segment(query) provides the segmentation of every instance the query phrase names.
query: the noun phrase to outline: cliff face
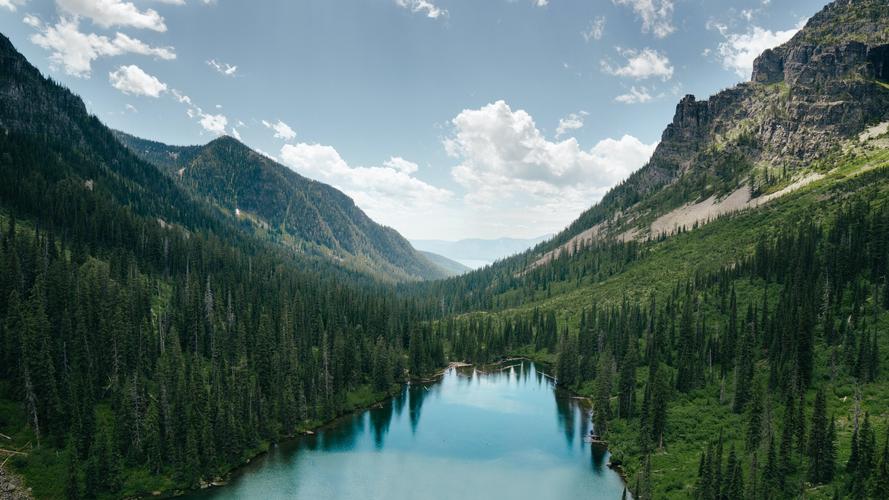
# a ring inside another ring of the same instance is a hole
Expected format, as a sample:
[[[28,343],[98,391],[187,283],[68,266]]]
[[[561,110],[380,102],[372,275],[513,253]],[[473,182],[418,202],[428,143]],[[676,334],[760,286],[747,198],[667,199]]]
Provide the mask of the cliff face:
[[[719,93],[706,100],[698,101],[692,96],[687,96],[680,101],[673,121],[664,132],[661,143],[652,159],[652,163],[673,163],[684,171],[696,163],[696,155],[716,140],[731,142],[732,131],[737,136],[744,135],[753,150],[746,152],[752,161],[763,161],[800,166],[823,155],[842,141],[862,131],[866,126],[889,118],[889,91],[880,82],[889,79],[889,44],[870,45],[856,41],[842,41],[832,45],[818,45],[806,42],[804,37],[798,37],[780,47],[766,51],[756,59],[751,81]]]
[[[772,170],[793,175],[838,150],[845,141],[855,137],[867,127],[889,120],[889,0],[837,0],[813,16],[793,38],[782,46],[767,50],[755,60],[751,79],[703,100],[687,94],[678,104],[672,121],[664,130],[661,141],[647,164],[581,216],[548,246],[552,249],[597,225],[597,234],[626,235],[634,221],[641,225],[633,235],[643,237],[648,234],[641,221],[650,220],[685,204],[713,196],[721,198],[749,183],[753,173]]]
[[[786,44],[766,51],[755,60],[751,81],[719,93],[700,102],[688,95],[680,101],[673,121],[664,132],[661,143],[651,160],[653,164],[671,164],[684,171],[695,164],[695,155],[716,140],[730,140],[731,132],[743,133],[752,141],[754,160],[777,161],[799,165],[822,155],[839,141],[860,132],[867,125],[889,118],[889,91],[879,82],[889,80],[889,3],[885,0],[842,0],[829,5],[810,19],[806,26]]]

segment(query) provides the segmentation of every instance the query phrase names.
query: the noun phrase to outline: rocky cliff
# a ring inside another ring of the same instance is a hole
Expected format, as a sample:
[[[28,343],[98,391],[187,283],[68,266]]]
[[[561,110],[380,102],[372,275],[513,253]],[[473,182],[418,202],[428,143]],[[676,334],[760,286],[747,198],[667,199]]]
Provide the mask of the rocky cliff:
[[[786,44],[766,51],[755,60],[751,79],[701,101],[689,94],[679,101],[672,122],[665,128],[660,142],[648,163],[612,191],[542,250],[553,251],[585,234],[638,238],[652,235],[650,222],[683,206],[711,198],[715,202],[745,188],[755,197],[763,182],[756,175],[772,180],[779,171],[789,183],[804,176],[814,163],[837,153],[845,142],[857,136],[868,127],[889,120],[889,0],[837,0],[820,11]]]

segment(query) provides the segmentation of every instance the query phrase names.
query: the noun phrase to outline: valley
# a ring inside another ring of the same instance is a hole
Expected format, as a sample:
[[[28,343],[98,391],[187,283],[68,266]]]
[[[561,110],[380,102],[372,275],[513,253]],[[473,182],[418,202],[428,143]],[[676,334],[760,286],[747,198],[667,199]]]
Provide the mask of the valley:
[[[388,198],[393,186],[454,202],[461,175],[482,175],[484,164],[466,152],[479,144],[498,176],[516,150],[500,151],[483,136],[494,119],[484,115],[482,131],[461,129],[474,114],[464,110],[450,125],[459,131],[439,141],[456,166],[447,189],[429,189],[418,164],[394,156],[383,166],[351,166],[330,148],[312,171],[330,184],[302,174],[283,152],[317,150],[318,143],[291,144],[297,134],[282,122],[251,121],[285,143],[277,157],[249,147],[236,127],[196,146],[170,145],[109,128],[79,96],[34,66],[6,36],[0,36],[0,464],[0,498],[137,498],[180,495],[190,498],[597,498],[676,499],[886,498],[889,493],[889,9],[886,0],[835,0],[816,12],[784,41],[758,52],[749,79],[704,99],[683,94],[646,163],[615,182],[559,233],[535,238],[409,239],[367,215],[389,205],[396,221],[410,211]],[[556,142],[534,135],[509,147],[528,149],[522,168],[536,166],[535,144],[565,160],[577,138]],[[514,182],[536,195],[567,181],[552,172],[534,171]],[[500,209],[485,191],[468,205],[481,218]],[[523,234],[536,234],[536,216],[562,207],[528,207]],[[555,138],[582,127],[585,111],[560,122]],[[559,174],[591,183],[567,160]],[[440,14],[424,3],[402,14]],[[433,202],[420,198],[416,209],[421,220]],[[211,116],[189,102],[188,118]],[[529,116],[508,129],[536,128]],[[603,61],[602,72],[620,73]]]

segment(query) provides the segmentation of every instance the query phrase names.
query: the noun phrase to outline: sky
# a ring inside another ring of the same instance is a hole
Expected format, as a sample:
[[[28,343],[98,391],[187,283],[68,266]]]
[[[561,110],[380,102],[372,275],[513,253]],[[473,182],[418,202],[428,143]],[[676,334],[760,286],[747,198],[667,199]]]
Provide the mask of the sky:
[[[748,79],[754,56],[789,39],[826,0],[316,0],[0,0],[0,30],[35,66],[82,97],[89,110],[111,127],[168,144],[202,144],[226,133],[300,173],[341,189],[374,219],[413,239],[528,238],[559,231],[600,199],[608,189],[645,164],[683,94],[705,97]]]

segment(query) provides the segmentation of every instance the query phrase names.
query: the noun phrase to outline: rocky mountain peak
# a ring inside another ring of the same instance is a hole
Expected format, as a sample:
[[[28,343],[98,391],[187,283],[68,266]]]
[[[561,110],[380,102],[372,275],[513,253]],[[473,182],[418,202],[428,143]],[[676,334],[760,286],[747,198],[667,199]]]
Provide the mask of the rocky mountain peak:
[[[688,94],[677,103],[676,110],[648,164],[610,192],[555,240],[562,243],[596,226],[598,234],[611,234],[621,237],[650,234],[645,228],[636,233],[632,225],[673,210],[683,205],[712,197],[716,200],[743,189],[756,192],[755,174],[765,178],[763,172],[782,172],[791,176],[839,150],[844,142],[855,137],[867,128],[889,120],[889,0],[838,0],[829,4],[811,18],[803,28],[784,45],[764,51],[755,61],[751,80],[722,91],[704,100]]]

